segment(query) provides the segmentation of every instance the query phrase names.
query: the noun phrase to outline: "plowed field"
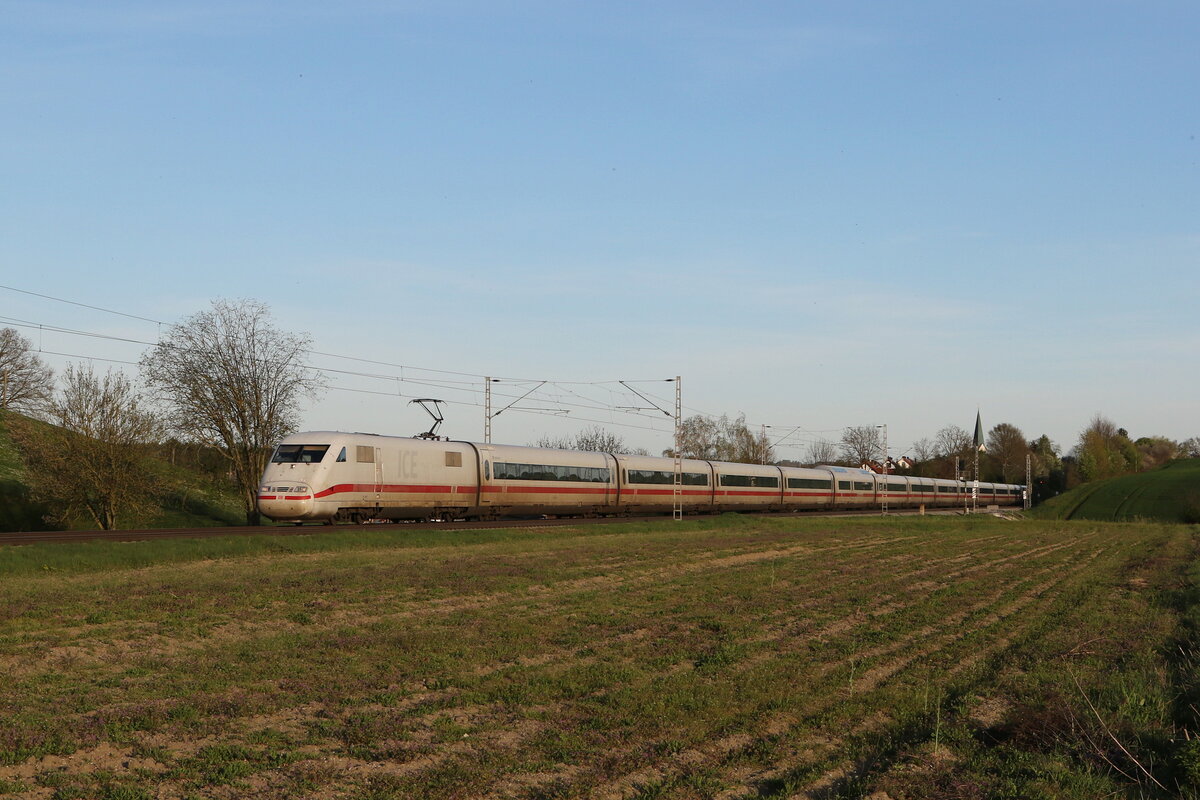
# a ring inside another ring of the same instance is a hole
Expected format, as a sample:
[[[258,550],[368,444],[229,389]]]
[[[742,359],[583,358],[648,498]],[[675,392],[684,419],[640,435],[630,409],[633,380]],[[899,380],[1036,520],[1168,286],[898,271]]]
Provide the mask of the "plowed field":
[[[52,798],[393,798],[493,798],[1006,797],[1180,796],[1200,786],[1193,635],[1195,527],[1012,522],[987,519],[720,520],[483,534],[380,535],[368,544],[327,534],[303,552],[222,553],[219,545],[155,562],[156,543],[41,546],[54,567],[0,571],[0,795]],[[103,548],[140,548],[137,567],[88,565]]]

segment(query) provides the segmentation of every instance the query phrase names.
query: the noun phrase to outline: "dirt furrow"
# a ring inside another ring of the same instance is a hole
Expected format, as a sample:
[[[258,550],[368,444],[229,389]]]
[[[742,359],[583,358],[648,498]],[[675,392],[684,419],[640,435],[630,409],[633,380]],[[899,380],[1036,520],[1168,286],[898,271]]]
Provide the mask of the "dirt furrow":
[[[590,791],[588,795],[613,800],[623,797],[640,785],[649,785],[668,777],[680,768],[692,764],[717,762],[744,745],[750,734],[740,733],[677,755],[666,765],[650,765]],[[856,660],[887,655],[915,642],[925,640],[946,627],[959,625],[971,615],[987,608],[1005,594],[1010,587],[1004,586],[984,599],[949,616],[939,626],[928,626],[908,634],[890,645],[850,656],[825,664],[817,671],[814,682],[805,681],[806,689],[812,693],[821,685],[827,685],[829,676]],[[853,691],[857,694],[868,693],[916,660],[927,656],[961,637],[961,631],[955,630],[943,634],[931,644],[914,653],[873,668],[853,683]],[[1064,575],[1063,562],[1050,564],[1022,579],[1022,583],[1043,573],[1058,572],[1057,577],[1030,588],[1011,604],[1015,610],[1002,614],[1000,619],[1008,616],[1082,568],[1078,565]],[[800,712],[774,714],[761,725],[777,734],[799,724],[800,717],[818,714],[832,706],[841,695],[835,690],[831,702],[818,702]],[[834,621],[829,627],[813,634],[812,639],[833,631],[844,634],[852,625]],[[993,560],[995,564],[1008,563],[1012,558],[1005,557]],[[833,749],[837,743],[829,743],[829,749]]]

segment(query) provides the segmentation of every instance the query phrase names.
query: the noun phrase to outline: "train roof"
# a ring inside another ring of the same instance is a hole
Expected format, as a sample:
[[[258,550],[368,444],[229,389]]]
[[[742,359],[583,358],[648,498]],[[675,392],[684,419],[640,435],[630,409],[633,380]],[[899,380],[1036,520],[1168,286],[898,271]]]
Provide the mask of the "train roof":
[[[851,468],[833,465],[829,465],[821,464],[817,468],[831,471],[836,473],[840,473],[856,475],[876,475],[873,471],[860,468]]]

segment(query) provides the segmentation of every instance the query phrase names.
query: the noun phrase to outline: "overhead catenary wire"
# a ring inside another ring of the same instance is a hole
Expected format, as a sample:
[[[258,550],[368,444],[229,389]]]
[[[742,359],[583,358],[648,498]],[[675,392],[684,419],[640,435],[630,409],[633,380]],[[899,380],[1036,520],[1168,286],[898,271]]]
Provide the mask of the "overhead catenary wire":
[[[449,382],[442,380],[421,380],[400,375],[349,370],[306,364],[302,367],[323,374],[339,375],[386,381],[401,381],[412,385],[441,390],[479,392],[481,384],[470,382]],[[17,318],[0,316],[0,321],[19,326],[83,337],[140,345],[148,347],[170,347],[163,343],[45,324]],[[564,402],[559,404],[592,411],[612,410],[607,406],[596,404]],[[604,383],[620,383],[620,381],[564,382],[573,385],[598,385]],[[518,385],[535,381],[503,379],[503,383]],[[532,390],[519,397],[501,393],[502,397],[519,400],[532,394]],[[539,381],[538,385],[559,385],[557,381]],[[136,366],[137,362],[122,362]],[[88,356],[69,356],[86,358]],[[393,394],[383,392],[379,394]]]
[[[424,388],[481,394],[485,374],[426,367],[305,348],[309,355],[388,367],[402,371],[399,375],[375,373],[306,363],[304,367],[320,374],[399,382]],[[556,404],[579,410],[653,419],[658,415],[646,415],[647,409],[619,407],[613,396],[615,386],[619,385],[644,399],[669,404],[669,400],[656,396],[650,389],[634,390],[628,384],[646,384],[662,382],[667,379],[568,381],[505,377],[501,376],[496,382],[516,384],[536,383],[572,394],[580,403],[556,399]],[[160,342],[75,329],[0,315],[0,322],[48,332],[153,347],[166,346]],[[163,326],[176,327],[175,323],[1,284],[0,289],[109,314],[158,326],[159,335]],[[567,387],[603,387],[611,395],[608,403],[586,397]],[[139,364],[132,361],[43,350],[46,354],[134,366]],[[327,384],[327,389],[394,397],[406,397],[398,392],[384,392]],[[599,420],[573,415],[572,419],[661,432],[655,428],[624,424],[613,419]],[[461,377],[472,380],[453,381],[445,378],[420,380],[413,376],[412,372]],[[724,416],[690,406],[684,406],[689,412],[713,418]],[[775,446],[801,448],[804,444],[789,444],[790,433],[776,442]],[[454,400],[455,405],[482,407],[480,402]],[[514,407],[511,411],[531,414],[548,412]],[[816,438],[819,432],[809,431],[802,426],[793,426]],[[514,395],[500,393],[501,398],[511,399]],[[768,427],[794,427],[789,424]],[[536,400],[536,393],[527,395]],[[813,437],[808,443],[821,440]]]

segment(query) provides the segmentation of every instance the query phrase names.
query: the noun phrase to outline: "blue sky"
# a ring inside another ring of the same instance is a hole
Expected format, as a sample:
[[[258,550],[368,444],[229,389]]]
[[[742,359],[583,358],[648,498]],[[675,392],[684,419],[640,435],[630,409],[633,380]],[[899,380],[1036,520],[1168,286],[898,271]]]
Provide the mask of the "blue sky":
[[[803,3],[609,2],[27,2],[0,2],[0,285],[175,323],[219,297],[265,300],[283,328],[311,334],[316,350],[406,365],[403,382],[337,374],[305,413],[306,426],[412,434],[425,418],[406,398],[431,395],[478,403],[482,374],[552,381],[531,403],[547,408],[577,401],[570,414],[509,413],[496,419],[493,439],[521,443],[603,421],[633,444],[657,451],[670,444],[666,424],[606,409],[641,402],[606,381],[682,376],[687,410],[736,415],[793,435],[780,456],[801,456],[805,442],[852,425],[887,423],[896,450],[944,425],[1009,422],[1069,447],[1092,414],[1103,413],[1135,435],[1200,436],[1197,303],[1200,287],[1199,6],[1184,2]],[[136,362],[141,346],[47,331],[32,323],[153,341],[158,325],[0,289],[0,324],[17,320],[45,351]],[[482,436],[482,408],[450,405],[445,431],[462,439]],[[401,377],[400,369],[313,357],[321,365]],[[463,373],[438,387],[417,366]],[[643,384],[670,401],[670,384]],[[56,368],[74,359],[47,354]]]

